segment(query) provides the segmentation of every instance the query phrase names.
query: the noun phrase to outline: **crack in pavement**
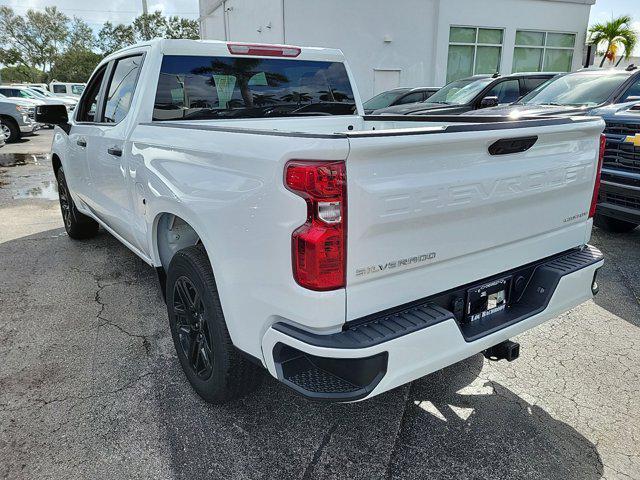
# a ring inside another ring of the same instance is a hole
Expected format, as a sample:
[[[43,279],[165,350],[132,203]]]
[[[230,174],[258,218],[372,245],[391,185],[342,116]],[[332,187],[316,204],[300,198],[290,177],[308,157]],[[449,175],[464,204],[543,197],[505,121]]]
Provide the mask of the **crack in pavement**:
[[[153,372],[149,371],[138,376],[133,380],[122,386],[115,389],[100,393],[96,393],[88,395],[71,395],[47,400],[38,398],[33,400],[38,405],[28,405],[10,408],[6,408],[8,404],[0,405],[0,412],[10,412],[22,410],[27,410],[35,408],[42,409],[42,408],[55,403],[60,403],[75,400],[81,402],[92,399],[106,397],[117,394],[133,387],[141,380],[153,374]]]
[[[399,440],[400,436],[403,431],[408,420],[408,406],[414,386],[414,382],[411,382],[406,390],[406,393],[404,399],[402,413],[399,424],[395,434],[393,444],[389,456],[386,468],[383,477],[388,480],[391,479],[391,472],[393,460],[394,457],[398,448]]]
[[[101,292],[106,288],[115,285],[122,284],[131,285],[131,282],[125,281],[106,284],[101,284],[100,280],[93,275],[93,277],[98,287],[95,293],[94,301],[101,307],[96,315],[97,319],[103,322],[98,326],[103,326],[107,325],[115,328],[129,337],[140,339],[145,350],[146,356],[150,356],[151,345],[146,335],[142,335],[131,333],[120,325],[103,316],[106,305],[101,299],[100,296]]]
[[[329,442],[331,437],[338,427],[339,423],[335,423],[325,434],[322,439],[311,460],[305,469],[301,478],[303,480],[310,480],[314,468],[317,464],[320,459],[322,453],[324,449]]]

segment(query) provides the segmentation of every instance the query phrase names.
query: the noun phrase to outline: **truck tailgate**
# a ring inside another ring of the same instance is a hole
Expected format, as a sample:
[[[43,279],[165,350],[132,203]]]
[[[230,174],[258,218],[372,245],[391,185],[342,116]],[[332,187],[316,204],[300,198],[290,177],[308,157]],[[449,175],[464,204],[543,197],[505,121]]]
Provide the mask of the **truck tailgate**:
[[[599,138],[604,125],[598,118],[558,125],[546,125],[528,128],[457,131],[450,133],[432,133],[380,131],[349,135],[350,149],[347,161],[348,203],[347,321],[460,286],[586,243],[590,235],[592,222],[588,217],[597,167]],[[534,146],[523,152],[498,155],[489,154],[489,146],[500,140],[537,136]]]

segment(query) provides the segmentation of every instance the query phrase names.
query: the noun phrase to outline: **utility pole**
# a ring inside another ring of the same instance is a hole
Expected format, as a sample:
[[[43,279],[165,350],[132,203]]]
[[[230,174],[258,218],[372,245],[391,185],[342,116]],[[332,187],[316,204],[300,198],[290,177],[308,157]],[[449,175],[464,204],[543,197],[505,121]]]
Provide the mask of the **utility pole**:
[[[144,20],[144,28],[145,40],[149,40],[148,17],[147,18],[148,12],[147,0],[142,0],[142,5]]]

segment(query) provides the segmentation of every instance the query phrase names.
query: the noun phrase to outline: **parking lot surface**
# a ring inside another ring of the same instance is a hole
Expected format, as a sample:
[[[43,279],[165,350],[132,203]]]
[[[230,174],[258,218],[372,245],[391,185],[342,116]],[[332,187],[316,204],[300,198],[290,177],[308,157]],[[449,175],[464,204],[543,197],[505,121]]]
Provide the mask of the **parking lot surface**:
[[[56,199],[55,184],[47,158],[39,154],[48,150],[52,132],[44,131],[20,144],[0,148],[0,479],[126,478],[353,479],[640,479],[640,228],[631,234],[613,235],[595,229],[592,241],[607,257],[599,278],[601,293],[593,300],[519,337],[521,357],[513,363],[489,362],[479,355],[366,402],[341,405],[312,403],[294,394],[266,375],[257,392],[229,406],[206,405],[191,391],[174,354],[166,314],[154,271],[103,230],[94,240],[74,242],[65,235]]]

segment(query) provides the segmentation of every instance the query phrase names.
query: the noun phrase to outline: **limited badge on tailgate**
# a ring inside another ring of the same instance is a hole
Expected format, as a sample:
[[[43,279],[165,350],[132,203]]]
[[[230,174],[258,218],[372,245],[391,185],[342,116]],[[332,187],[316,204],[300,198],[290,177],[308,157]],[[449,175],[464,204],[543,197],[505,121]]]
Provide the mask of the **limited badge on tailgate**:
[[[511,277],[505,277],[467,290],[467,300],[465,313],[467,321],[476,321],[504,310],[507,305]]]

